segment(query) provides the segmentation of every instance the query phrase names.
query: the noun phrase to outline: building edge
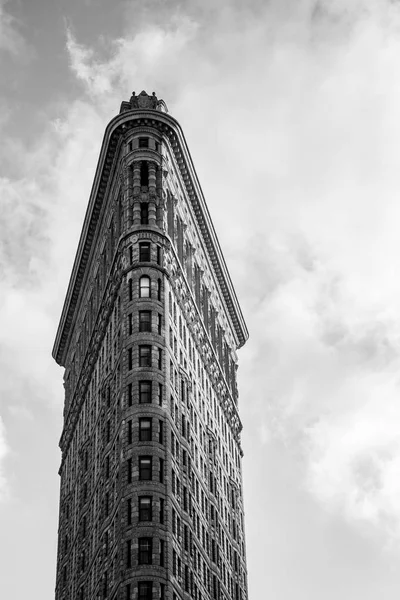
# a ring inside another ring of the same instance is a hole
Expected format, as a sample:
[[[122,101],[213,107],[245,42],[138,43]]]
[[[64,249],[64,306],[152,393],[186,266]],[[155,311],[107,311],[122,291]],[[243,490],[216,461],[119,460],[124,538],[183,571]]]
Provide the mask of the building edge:
[[[148,125],[159,127],[168,138],[180,171],[212,265],[215,271],[237,338],[237,348],[242,347],[248,338],[248,331],[218,240],[193,163],[185,137],[178,121],[168,114],[151,110],[134,109],[120,113],[110,121],[105,131],[82,230],[52,352],[52,356],[60,366],[64,365],[75,312],[78,306],[84,278],[104,199],[106,198],[107,184],[115,158],[115,154],[122,137],[130,130],[129,123],[142,122]]]

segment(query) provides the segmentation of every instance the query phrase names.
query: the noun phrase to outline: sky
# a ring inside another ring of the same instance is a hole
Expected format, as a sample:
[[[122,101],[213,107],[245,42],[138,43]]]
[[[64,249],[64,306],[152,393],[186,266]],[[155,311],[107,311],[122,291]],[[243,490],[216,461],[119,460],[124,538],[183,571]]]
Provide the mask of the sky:
[[[63,401],[62,370],[52,359],[51,353],[106,125],[133,90],[157,93],[183,128],[250,333],[249,341],[239,352],[239,400],[243,428],[245,513],[250,600],[398,600],[400,592],[400,217],[400,4],[394,0],[188,0],[184,2],[164,0],[0,0],[0,595],[9,600],[50,600],[54,598],[60,455]]]

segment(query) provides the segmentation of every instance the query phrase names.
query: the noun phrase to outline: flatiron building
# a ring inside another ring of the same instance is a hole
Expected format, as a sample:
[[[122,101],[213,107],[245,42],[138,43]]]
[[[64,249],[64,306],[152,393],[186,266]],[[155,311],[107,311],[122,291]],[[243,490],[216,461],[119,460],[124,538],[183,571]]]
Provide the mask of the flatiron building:
[[[60,502],[56,588],[56,600],[247,600],[247,585],[242,476],[241,424],[238,413],[237,351],[249,337],[182,130],[161,99],[143,92],[122,103],[120,112],[106,128],[78,248],[53,349],[54,359],[64,368],[65,406],[61,439]]]

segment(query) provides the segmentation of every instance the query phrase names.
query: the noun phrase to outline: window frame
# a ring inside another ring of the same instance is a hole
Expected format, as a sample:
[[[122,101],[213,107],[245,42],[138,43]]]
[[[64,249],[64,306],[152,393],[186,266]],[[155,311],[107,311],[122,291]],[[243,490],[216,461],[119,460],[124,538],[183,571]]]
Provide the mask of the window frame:
[[[151,368],[152,364],[152,346],[148,344],[140,344],[139,347],[139,367]]]
[[[152,441],[152,418],[150,417],[140,417],[139,420],[139,441],[141,442],[145,442]],[[147,427],[143,427],[144,422],[149,424],[149,426]]]
[[[142,537],[138,538],[138,565],[152,565],[153,541],[153,537]]]
[[[139,383],[139,404],[151,404],[152,402],[152,381],[150,380],[140,380]],[[148,390],[144,391],[142,388],[146,386],[148,386]],[[143,398],[149,398],[148,400],[144,400]]]
[[[143,242],[139,242],[139,262],[151,262],[151,242],[149,241],[145,241]]]
[[[138,457],[139,467],[139,481],[152,481],[152,456],[148,455],[141,455]],[[144,467],[141,463],[145,461],[148,462],[149,466],[148,467]],[[148,473],[150,477],[143,477],[144,473]]]
[[[150,276],[146,275],[142,275],[139,280],[139,298],[151,298],[151,280]]]
[[[139,516],[138,517],[139,522],[152,522],[153,518],[153,496],[139,496],[138,501]],[[146,500],[150,501],[149,502],[147,507],[141,506],[141,502]]]
[[[139,332],[152,332],[152,311],[150,310],[139,310]],[[148,317],[148,321],[144,318],[142,317]]]

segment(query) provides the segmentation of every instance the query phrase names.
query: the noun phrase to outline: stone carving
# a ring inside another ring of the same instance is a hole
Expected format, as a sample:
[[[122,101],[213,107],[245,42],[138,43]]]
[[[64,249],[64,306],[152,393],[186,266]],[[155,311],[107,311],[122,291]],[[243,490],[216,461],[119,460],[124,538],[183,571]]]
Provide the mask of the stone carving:
[[[141,109],[148,109],[157,110],[163,112],[168,112],[165,102],[162,100],[159,101],[154,91],[152,95],[148,95],[144,90],[138,95],[133,91],[129,102],[125,101],[121,103],[120,112],[124,112],[128,110]]]

